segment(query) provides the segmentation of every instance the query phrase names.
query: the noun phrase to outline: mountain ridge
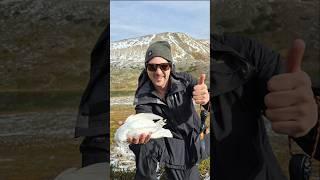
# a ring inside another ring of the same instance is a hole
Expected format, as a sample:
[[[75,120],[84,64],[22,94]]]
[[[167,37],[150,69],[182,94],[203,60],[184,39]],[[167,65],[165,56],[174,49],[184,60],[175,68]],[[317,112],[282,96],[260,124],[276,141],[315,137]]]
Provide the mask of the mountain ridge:
[[[177,66],[194,66],[198,63],[209,63],[210,51],[209,40],[199,40],[192,37],[184,33],[178,32],[162,32],[164,33],[151,34],[134,38],[130,38],[122,40],[113,41],[110,45],[110,62],[111,68],[121,69],[122,68],[134,68],[143,67],[144,63],[145,52],[150,44],[156,41],[163,40],[168,41],[171,46],[172,54],[174,61]]]

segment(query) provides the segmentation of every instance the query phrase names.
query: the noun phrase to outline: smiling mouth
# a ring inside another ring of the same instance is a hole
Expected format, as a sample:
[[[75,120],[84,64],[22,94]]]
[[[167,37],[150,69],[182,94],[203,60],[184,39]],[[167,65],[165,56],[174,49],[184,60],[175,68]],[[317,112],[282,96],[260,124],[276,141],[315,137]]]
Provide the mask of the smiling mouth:
[[[162,81],[164,79],[162,78],[156,78],[155,80],[158,82]]]

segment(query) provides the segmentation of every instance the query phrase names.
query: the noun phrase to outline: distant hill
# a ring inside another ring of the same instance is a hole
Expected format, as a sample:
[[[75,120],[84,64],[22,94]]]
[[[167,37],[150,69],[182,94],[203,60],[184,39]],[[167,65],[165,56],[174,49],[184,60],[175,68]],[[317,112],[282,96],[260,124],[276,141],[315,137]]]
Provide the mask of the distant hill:
[[[209,40],[199,40],[195,39],[188,35],[184,33],[171,33],[167,32],[165,33],[155,34],[134,38],[111,42],[110,56],[110,60],[111,68],[140,68],[144,66],[144,60],[146,51],[149,45],[155,41],[164,40],[168,41],[171,46],[173,59],[177,66],[183,67],[192,66],[198,63],[209,63],[210,51]]]

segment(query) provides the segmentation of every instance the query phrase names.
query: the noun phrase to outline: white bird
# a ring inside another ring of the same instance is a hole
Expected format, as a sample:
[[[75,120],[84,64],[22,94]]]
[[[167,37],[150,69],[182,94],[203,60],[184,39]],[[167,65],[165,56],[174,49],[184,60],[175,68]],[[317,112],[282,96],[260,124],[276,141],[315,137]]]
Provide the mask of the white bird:
[[[138,136],[143,133],[147,133],[145,134],[151,133],[151,137],[149,138],[154,139],[164,137],[173,137],[171,131],[162,127],[167,123],[165,123],[165,119],[160,116],[157,115],[152,113],[139,113],[134,115],[130,115],[126,120],[123,125],[120,126],[117,130],[115,134],[115,140],[117,143],[121,143],[127,142],[127,138],[130,137],[138,137]]]

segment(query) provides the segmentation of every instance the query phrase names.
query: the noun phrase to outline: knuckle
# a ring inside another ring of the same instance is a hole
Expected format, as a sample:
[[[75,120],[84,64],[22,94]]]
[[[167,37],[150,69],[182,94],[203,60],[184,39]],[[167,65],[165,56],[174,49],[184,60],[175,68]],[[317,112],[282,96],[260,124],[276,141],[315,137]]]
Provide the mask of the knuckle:
[[[295,134],[303,134],[307,131],[307,127],[305,123],[299,122],[298,122],[295,129],[296,130]]]
[[[267,88],[270,92],[271,91],[273,90],[274,78],[273,76],[267,83]]]
[[[272,115],[271,110],[267,109],[266,109],[265,113],[266,117],[270,120],[272,120]]]
[[[297,114],[298,114],[300,118],[302,118],[308,115],[308,111],[307,113],[308,109],[304,106],[306,105],[301,105],[297,106]]]
[[[298,79],[298,83],[306,86],[311,86],[311,81],[310,77],[306,72],[302,71],[297,74],[298,78],[296,79]]]
[[[308,102],[313,101],[313,93],[311,89],[309,88],[300,88],[296,93],[300,100],[304,102]]]
[[[307,93],[303,93],[302,96],[302,101],[306,102],[310,102],[311,99],[309,94]]]
[[[281,133],[281,129],[278,124],[274,123],[271,123],[271,126],[274,132],[279,133]]]
[[[269,107],[271,104],[271,94],[270,93],[268,94],[264,97],[264,102],[267,107]]]

